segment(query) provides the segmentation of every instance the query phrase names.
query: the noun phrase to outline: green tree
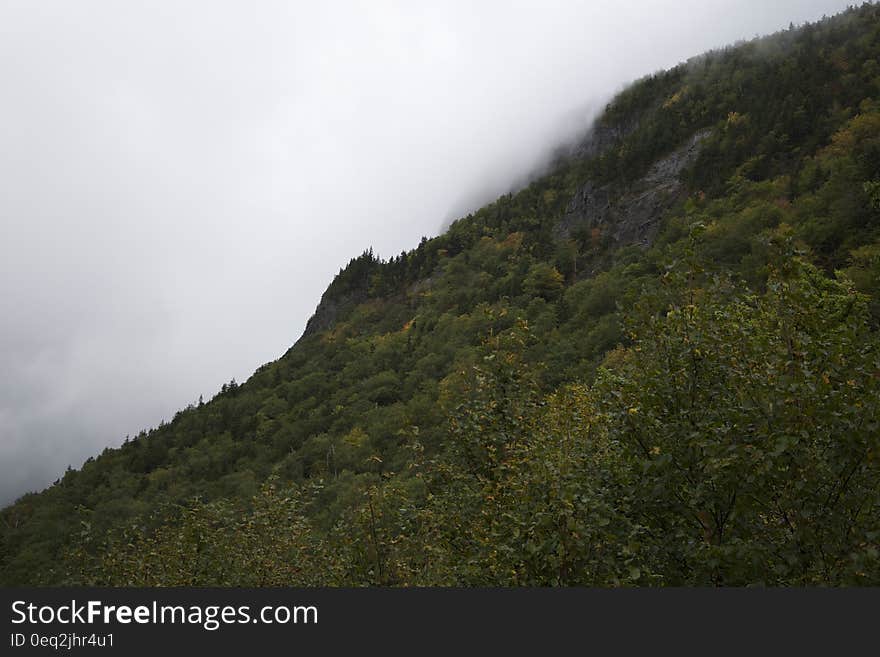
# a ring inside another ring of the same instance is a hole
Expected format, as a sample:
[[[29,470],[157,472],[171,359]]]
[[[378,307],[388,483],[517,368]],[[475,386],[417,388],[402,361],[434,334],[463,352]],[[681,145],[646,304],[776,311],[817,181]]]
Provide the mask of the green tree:
[[[564,282],[564,278],[560,272],[553,266],[547,263],[541,262],[534,265],[530,268],[523,285],[525,293],[533,297],[541,297],[547,300],[553,300],[557,299],[563,290]]]
[[[790,252],[779,258],[772,267],[766,293],[759,295],[721,280],[698,286],[692,271],[682,278],[673,273],[673,300],[663,314],[648,312],[633,330],[634,346],[610,357],[597,385],[610,436],[625,447],[625,456],[640,473],[633,493],[639,521],[653,538],[653,571],[671,584],[850,584],[879,582],[880,499],[878,495],[880,432],[880,358],[877,336],[869,330],[867,300],[845,280],[831,280]]]

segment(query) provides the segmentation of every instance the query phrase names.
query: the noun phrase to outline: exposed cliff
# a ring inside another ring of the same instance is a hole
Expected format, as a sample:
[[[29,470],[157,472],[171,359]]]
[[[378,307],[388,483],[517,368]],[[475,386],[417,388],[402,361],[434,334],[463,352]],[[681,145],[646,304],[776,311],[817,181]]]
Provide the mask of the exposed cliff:
[[[601,185],[588,181],[575,193],[568,206],[564,217],[557,227],[557,237],[566,238],[579,229],[594,230],[603,238],[609,238],[617,246],[637,244],[643,246],[650,246],[656,236],[663,215],[680,197],[683,187],[680,177],[685,168],[694,162],[699,153],[702,141],[710,134],[710,130],[702,130],[693,135],[684,145],[654,163],[646,174],[632,185],[623,191],[611,184]]]

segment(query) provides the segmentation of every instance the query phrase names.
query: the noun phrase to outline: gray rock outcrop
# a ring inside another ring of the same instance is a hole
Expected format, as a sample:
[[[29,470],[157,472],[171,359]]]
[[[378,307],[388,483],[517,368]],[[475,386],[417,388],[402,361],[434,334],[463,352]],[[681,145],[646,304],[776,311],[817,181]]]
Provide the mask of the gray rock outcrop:
[[[579,229],[595,230],[603,239],[610,238],[617,246],[634,245],[649,246],[656,236],[662,216],[679,198],[683,188],[680,178],[682,171],[695,160],[699,153],[701,142],[710,134],[708,129],[695,134],[681,147],[653,164],[645,175],[622,193],[607,185],[600,187],[589,180],[576,192],[557,228],[557,237],[566,238]]]

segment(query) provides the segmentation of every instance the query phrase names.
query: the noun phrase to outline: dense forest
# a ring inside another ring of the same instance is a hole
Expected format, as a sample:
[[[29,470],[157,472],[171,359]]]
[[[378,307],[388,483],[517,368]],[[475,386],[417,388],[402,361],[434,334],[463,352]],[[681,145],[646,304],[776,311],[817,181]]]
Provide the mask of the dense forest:
[[[446,232],[386,261],[368,250],[348,264],[330,284],[302,338],[284,356],[145,432],[67,472],[48,490],[24,496],[0,512],[0,584],[187,585],[879,585],[880,574],[880,7],[867,4],[821,21],[711,52],[636,82],[613,99],[581,142],[561,153],[544,176],[451,225]]]

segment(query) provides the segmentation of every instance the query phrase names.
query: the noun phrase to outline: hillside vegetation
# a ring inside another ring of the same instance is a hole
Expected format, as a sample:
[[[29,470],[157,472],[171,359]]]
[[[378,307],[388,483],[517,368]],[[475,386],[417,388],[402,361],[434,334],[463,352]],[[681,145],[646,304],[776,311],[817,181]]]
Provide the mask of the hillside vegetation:
[[[880,585],[880,95],[880,7],[867,4],[819,22],[713,52],[636,82],[611,101],[586,139],[529,186],[453,223],[447,232],[387,261],[366,250],[331,282],[303,337],[281,358],[258,369],[245,384],[227,383],[213,399],[186,407],[169,422],[102,453],[40,493],[26,495],[0,513],[0,583],[134,585]]]

